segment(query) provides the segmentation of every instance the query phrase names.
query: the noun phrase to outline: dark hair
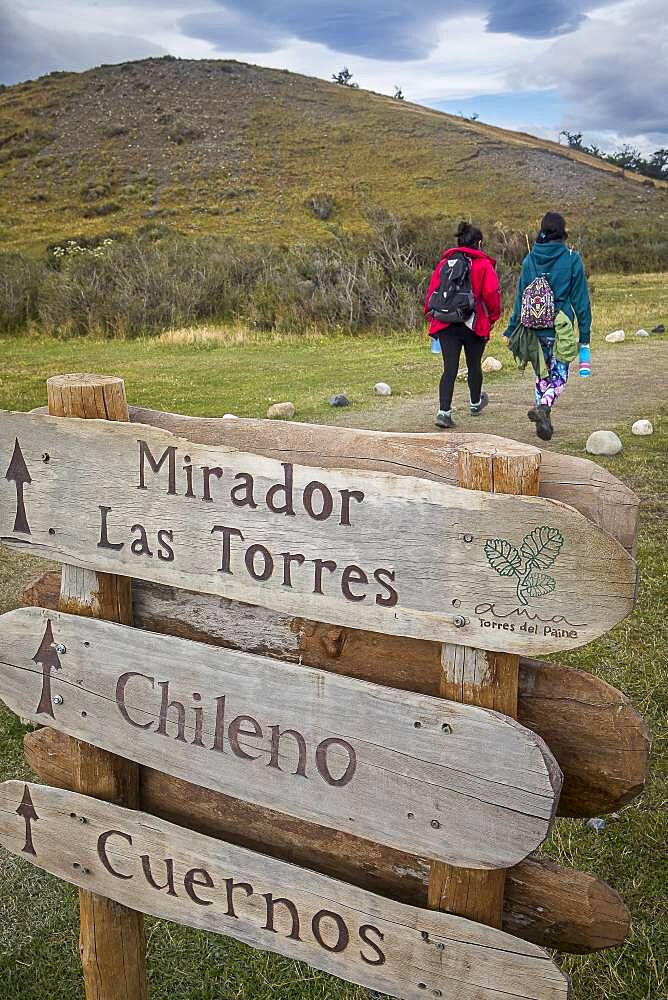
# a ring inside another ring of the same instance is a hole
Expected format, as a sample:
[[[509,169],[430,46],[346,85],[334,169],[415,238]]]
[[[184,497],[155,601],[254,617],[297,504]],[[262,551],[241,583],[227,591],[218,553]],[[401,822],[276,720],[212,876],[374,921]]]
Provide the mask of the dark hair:
[[[462,221],[459,225],[456,233],[457,245],[472,248],[477,248],[479,243],[483,241],[483,234],[480,229],[468,222]]]
[[[556,212],[548,212],[544,216],[541,222],[540,230],[537,237],[537,242],[541,243],[565,240],[568,234],[566,228],[566,223],[564,217],[560,214]]]

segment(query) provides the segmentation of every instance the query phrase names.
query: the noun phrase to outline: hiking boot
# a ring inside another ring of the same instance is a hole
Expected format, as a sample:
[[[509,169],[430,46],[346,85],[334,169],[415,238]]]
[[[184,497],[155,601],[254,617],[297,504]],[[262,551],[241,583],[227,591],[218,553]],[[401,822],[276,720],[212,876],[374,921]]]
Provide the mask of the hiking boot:
[[[553,435],[553,428],[551,420],[551,408],[544,403],[534,409],[529,411],[528,415],[531,420],[536,423],[536,430],[537,436],[543,440],[549,441]]]
[[[476,416],[480,415],[481,411],[488,405],[489,399],[488,394],[482,391],[479,403],[470,405],[470,412],[472,416]]]
[[[446,411],[439,410],[435,420],[435,425],[442,429],[448,429],[456,426],[450,414],[445,412]]]

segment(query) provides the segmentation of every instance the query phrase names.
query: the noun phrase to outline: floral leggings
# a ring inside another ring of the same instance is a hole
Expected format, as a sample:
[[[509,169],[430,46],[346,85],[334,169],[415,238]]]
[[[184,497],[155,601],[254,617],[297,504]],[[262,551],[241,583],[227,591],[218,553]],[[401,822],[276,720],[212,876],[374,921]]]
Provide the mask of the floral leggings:
[[[558,360],[554,356],[554,350],[555,342],[554,338],[547,338],[539,335],[538,337],[548,371],[547,376],[536,380],[535,391],[536,406],[545,405],[552,407],[565,388],[569,373],[569,364]]]

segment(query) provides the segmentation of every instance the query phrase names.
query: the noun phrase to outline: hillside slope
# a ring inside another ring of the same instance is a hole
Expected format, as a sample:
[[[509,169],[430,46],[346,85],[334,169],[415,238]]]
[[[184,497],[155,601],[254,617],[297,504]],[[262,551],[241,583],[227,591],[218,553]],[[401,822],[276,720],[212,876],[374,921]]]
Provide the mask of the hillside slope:
[[[167,223],[185,233],[227,233],[274,242],[323,236],[332,222],[350,228],[362,227],[368,206],[381,206],[404,215],[464,216],[531,230],[545,209],[560,207],[576,225],[589,216],[600,226],[660,229],[668,204],[668,187],[622,177],[616,168],[543,140],[455,117],[416,105],[294,74],[230,61],[188,61],[167,57],[98,68],[84,73],[57,73],[0,91],[0,245],[38,251],[47,243],[76,235],[135,229],[151,221]],[[313,194],[330,194],[335,202],[327,222],[305,204]]]

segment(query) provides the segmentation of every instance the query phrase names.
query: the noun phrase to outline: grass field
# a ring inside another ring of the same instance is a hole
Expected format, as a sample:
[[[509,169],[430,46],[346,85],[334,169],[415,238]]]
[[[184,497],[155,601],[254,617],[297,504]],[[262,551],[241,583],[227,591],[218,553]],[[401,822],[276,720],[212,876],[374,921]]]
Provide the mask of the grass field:
[[[632,911],[632,932],[624,947],[590,956],[557,958],[573,979],[573,1000],[664,1000],[668,992],[668,918],[666,907],[668,821],[666,780],[668,699],[665,662],[668,611],[665,572],[668,433],[659,415],[664,401],[657,397],[651,413],[657,431],[651,438],[632,438],[627,424],[608,424],[622,436],[624,452],[601,462],[642,497],[638,558],[643,579],[639,602],[633,614],[602,639],[559,658],[592,671],[623,690],[645,716],[652,729],[654,741],[650,779],[643,795],[620,811],[599,835],[588,830],[584,820],[558,820],[545,851],[563,863],[597,874],[618,890]],[[344,390],[359,408],[372,405],[372,384],[380,378],[390,381],[400,398],[383,401],[388,414],[406,398],[432,392],[439,363],[415,336],[270,342],[256,339],[221,347],[192,345],[181,334],[174,344],[150,340],[127,343],[1,341],[0,406],[27,409],[45,402],[44,377],[60,371],[93,370],[125,376],[130,402],[189,413],[261,416],[272,399],[292,398],[300,419],[334,422],[341,417],[327,406],[328,395]],[[226,939],[150,919],[147,923],[152,1000],[365,1000],[369,994],[289,961],[259,953]],[[82,990],[78,960],[76,892],[69,886],[0,851],[0,1000],[80,1000]],[[610,329],[624,326],[632,342],[608,350],[608,355],[621,350],[628,366],[644,354],[632,333],[639,327],[667,321],[668,294],[661,276],[595,279],[595,348]],[[0,779],[29,776],[20,749],[24,730],[14,716],[0,707]],[[38,566],[3,549],[0,565],[0,612],[18,604],[20,586]],[[577,425],[554,441],[561,450],[582,454],[582,427]],[[659,365],[665,365],[666,345],[657,340],[655,368],[637,372],[637,381],[655,383]],[[504,372],[493,384],[499,401],[514,377]],[[615,385],[601,377],[601,387],[614,396]],[[490,352],[504,358],[500,344],[492,344]]]

